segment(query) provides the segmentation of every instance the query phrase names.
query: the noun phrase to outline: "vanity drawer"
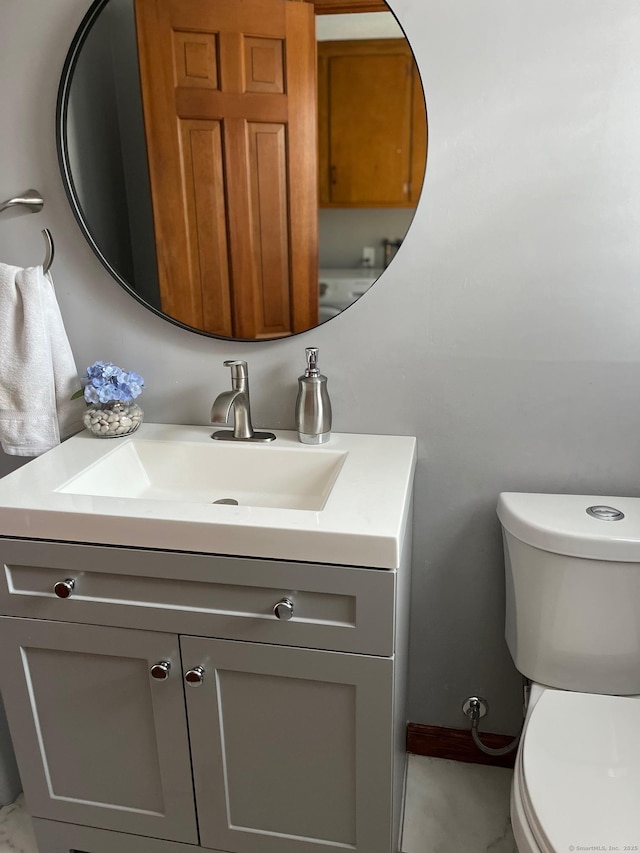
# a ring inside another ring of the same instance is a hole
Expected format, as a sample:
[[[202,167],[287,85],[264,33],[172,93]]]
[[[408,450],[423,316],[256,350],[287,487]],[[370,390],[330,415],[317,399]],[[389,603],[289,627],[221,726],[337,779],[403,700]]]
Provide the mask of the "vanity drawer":
[[[3,570],[0,586],[0,605],[3,615],[135,628],[385,656],[393,654],[395,571],[239,558],[188,553],[24,540],[0,539],[0,554]],[[274,617],[274,606],[285,599],[293,603],[293,617],[287,621]],[[74,585],[67,599],[54,594],[54,584],[71,579]]]

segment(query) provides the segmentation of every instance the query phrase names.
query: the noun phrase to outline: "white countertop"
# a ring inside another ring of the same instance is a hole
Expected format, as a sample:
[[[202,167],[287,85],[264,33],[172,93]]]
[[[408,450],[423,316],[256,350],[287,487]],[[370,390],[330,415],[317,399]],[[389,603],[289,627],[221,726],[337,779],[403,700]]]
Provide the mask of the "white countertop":
[[[329,444],[307,448],[298,442],[296,432],[276,431],[277,441],[257,447],[255,452],[269,453],[271,447],[298,453],[332,451],[346,452],[345,461],[322,510],[220,505],[193,501],[156,500],[71,493],[56,491],[127,441],[195,442],[208,446],[221,443],[211,441],[212,427],[156,424],[144,424],[129,438],[101,439],[82,432],[0,480],[0,536],[128,546],[393,569],[399,566],[401,546],[410,507],[416,456],[416,439],[408,436],[382,436],[333,433]]]

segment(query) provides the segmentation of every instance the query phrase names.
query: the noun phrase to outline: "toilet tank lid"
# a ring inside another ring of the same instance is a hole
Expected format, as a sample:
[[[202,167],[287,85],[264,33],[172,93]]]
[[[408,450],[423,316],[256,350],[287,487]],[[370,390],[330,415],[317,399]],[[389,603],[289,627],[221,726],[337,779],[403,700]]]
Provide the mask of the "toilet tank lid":
[[[640,562],[640,498],[581,495],[536,494],[505,492],[500,494],[497,509],[498,516],[504,529],[523,542],[549,552],[576,557],[625,562]],[[612,508],[621,512],[624,516],[615,520],[607,510],[592,516],[587,510],[593,508]]]

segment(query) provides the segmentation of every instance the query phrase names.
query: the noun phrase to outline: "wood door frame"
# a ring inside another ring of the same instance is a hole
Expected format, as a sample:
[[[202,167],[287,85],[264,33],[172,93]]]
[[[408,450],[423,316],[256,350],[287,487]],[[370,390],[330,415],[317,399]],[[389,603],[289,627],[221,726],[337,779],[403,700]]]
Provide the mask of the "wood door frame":
[[[384,0],[306,0],[306,2],[313,2],[316,15],[325,14],[335,14],[365,12],[375,12],[390,11],[388,6]]]

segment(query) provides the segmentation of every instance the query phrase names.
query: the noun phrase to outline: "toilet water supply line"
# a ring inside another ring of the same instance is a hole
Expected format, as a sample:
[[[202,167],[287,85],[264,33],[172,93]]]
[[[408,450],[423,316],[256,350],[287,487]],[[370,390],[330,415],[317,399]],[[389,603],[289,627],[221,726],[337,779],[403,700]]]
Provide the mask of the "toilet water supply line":
[[[467,698],[463,705],[463,711],[471,720],[471,732],[474,743],[482,752],[488,755],[498,756],[505,755],[515,750],[519,743],[522,732],[522,728],[512,742],[501,748],[492,748],[487,746],[481,742],[478,730],[478,725],[480,718],[486,715],[488,711],[488,705],[485,700],[479,697],[473,696]]]

